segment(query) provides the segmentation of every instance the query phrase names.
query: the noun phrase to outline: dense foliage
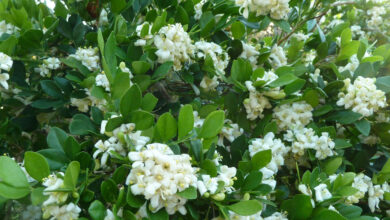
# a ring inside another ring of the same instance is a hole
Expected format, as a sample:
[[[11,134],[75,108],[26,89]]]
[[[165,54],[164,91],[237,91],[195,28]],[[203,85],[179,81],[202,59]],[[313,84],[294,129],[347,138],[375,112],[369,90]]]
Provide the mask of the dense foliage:
[[[388,219],[390,215],[390,151],[390,114],[388,103],[390,88],[390,2],[385,0],[356,0],[352,1],[312,0],[56,0],[54,9],[33,0],[0,0],[0,154],[0,219],[91,219],[95,220],[162,219],[249,219],[257,220],[298,219]]]

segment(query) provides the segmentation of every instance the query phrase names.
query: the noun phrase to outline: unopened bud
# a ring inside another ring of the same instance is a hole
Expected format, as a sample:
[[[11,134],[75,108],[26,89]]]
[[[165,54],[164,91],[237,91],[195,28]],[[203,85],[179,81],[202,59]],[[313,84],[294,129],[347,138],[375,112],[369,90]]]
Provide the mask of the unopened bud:
[[[250,194],[249,193],[245,193],[244,196],[243,200],[249,200],[250,198]]]
[[[79,193],[75,192],[72,193],[73,198],[77,198],[75,199],[79,198]]]
[[[225,199],[225,194],[223,193],[218,193],[214,195],[213,194],[212,198],[217,201],[221,201]]]

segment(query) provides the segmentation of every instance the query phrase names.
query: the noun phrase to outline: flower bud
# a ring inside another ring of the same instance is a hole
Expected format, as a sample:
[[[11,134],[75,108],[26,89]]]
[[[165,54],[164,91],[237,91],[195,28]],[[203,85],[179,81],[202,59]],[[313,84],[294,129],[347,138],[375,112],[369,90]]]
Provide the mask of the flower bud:
[[[217,201],[221,201],[225,199],[225,194],[223,193],[220,193],[213,195],[212,198]]]
[[[264,95],[270,97],[274,99],[281,99],[285,97],[286,95],[283,90],[279,91],[270,91],[264,92]]]
[[[249,200],[250,198],[250,194],[249,193],[245,193],[244,196],[243,200]]]
[[[72,193],[73,198],[77,198],[75,199],[79,198],[79,193],[75,192]]]

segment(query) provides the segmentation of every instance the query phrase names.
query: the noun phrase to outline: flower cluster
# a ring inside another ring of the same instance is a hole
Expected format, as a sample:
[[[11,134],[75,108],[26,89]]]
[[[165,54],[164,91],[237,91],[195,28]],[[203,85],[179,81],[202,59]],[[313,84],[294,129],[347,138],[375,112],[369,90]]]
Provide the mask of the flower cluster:
[[[1,21],[0,22],[0,37],[4,34],[9,34],[9,35],[13,34],[20,29],[11,24],[5,22],[7,21],[3,20]]]
[[[248,120],[254,120],[258,118],[262,118],[265,116],[261,113],[263,113],[264,109],[269,108],[273,107],[272,106],[269,101],[262,93],[258,92],[251,81],[246,81],[245,84],[249,91],[249,98],[245,99],[244,102],[244,106],[246,110]]]
[[[229,57],[227,53],[223,51],[223,49],[217,44],[203,41],[199,41],[195,43],[196,53],[196,54],[198,58],[207,59],[205,58],[209,57],[212,59],[214,67],[218,74],[225,74],[225,70],[229,62]]]
[[[44,201],[43,206],[43,216],[45,219],[51,217],[50,220],[62,220],[77,219],[81,210],[78,206],[73,203],[64,204],[68,198],[68,192],[61,191],[62,188],[64,188],[63,173],[56,173],[58,174],[53,174],[44,179],[43,184],[46,188],[44,190],[43,194],[48,196],[48,199]]]
[[[153,143],[155,144],[148,144],[145,149],[139,152],[129,152],[129,159],[133,162],[131,171],[125,182],[130,185],[131,191],[134,195],[143,195],[145,199],[150,200],[150,208],[154,213],[164,207],[169,214],[173,214],[177,211],[184,215],[186,214],[186,209],[184,206],[187,200],[179,196],[177,193],[183,191],[191,186],[196,188],[197,179],[195,175],[196,169],[191,166],[190,157],[188,154],[174,155],[171,149],[166,144]]]
[[[276,107],[273,111],[274,111],[273,116],[277,123],[280,130],[284,130],[299,127],[303,127],[310,123],[311,120],[312,122],[312,110],[313,110],[312,106],[303,101],[299,102],[296,102],[288,104],[284,104]]]
[[[6,90],[9,87],[7,82],[9,78],[9,74],[7,73],[2,73],[2,70],[9,72],[13,64],[13,61],[11,57],[7,55],[2,52],[0,52],[0,83]]]
[[[351,110],[360,114],[367,117],[372,115],[381,108],[383,108],[387,106],[385,93],[382,91],[377,89],[375,83],[376,79],[372,78],[365,78],[359,75],[352,84],[350,79],[348,78],[344,80],[344,86],[343,90],[338,95],[339,99],[336,105],[343,106],[347,109],[351,109]]]
[[[269,14],[272,18],[277,20],[284,19],[286,18],[289,11],[290,11],[289,4],[289,0],[269,0],[265,1],[255,0],[237,0],[235,1],[236,5],[240,6],[240,11],[246,19],[247,18],[248,18],[250,12],[255,12],[256,16]]]
[[[321,132],[321,136],[317,136],[312,128],[300,128],[295,129],[291,130],[287,130],[287,132],[284,136],[284,139],[289,142],[291,142],[291,152],[299,156],[303,156],[306,149],[312,149],[316,150],[316,155],[315,153],[316,158],[321,160],[331,156],[335,155],[334,148],[335,144],[329,136],[328,132]]]
[[[39,72],[42,77],[50,77],[51,75],[51,70],[55,70],[59,68],[60,68],[61,63],[59,59],[54,57],[51,57],[44,60],[43,59],[43,64],[41,65],[37,68],[35,68],[35,72]]]
[[[100,69],[100,64],[99,52],[98,48],[94,48],[90,47],[88,48],[78,48],[75,53],[76,54],[71,54],[70,57],[72,57],[78,60],[91,71],[95,71]]]
[[[265,135],[264,138],[257,138],[253,140],[249,146],[249,151],[251,158],[258,152],[267,150],[271,150],[272,154],[272,159],[270,163],[265,167],[259,170],[263,173],[263,179],[269,179],[278,172],[279,167],[284,166],[284,158],[290,150],[290,148],[285,146],[281,140],[276,138],[275,137],[274,133],[270,132]],[[275,186],[277,182],[273,181],[273,189]]]
[[[190,61],[195,49],[187,32],[183,28],[181,24],[177,23],[173,25],[168,25],[161,28],[158,33],[154,38],[154,43],[158,50],[154,53],[158,56],[158,62],[163,63],[167,61],[173,61],[175,70],[181,70],[183,61],[184,62]]]

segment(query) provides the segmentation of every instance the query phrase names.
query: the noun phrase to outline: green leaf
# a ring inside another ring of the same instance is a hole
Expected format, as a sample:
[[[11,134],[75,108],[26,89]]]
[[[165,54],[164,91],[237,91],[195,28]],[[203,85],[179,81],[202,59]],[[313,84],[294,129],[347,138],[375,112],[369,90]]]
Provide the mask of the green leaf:
[[[199,25],[201,30],[200,34],[202,38],[203,37],[207,36],[211,34],[213,29],[214,29],[215,23],[216,23],[215,18],[211,11],[206,11],[208,12],[203,13],[199,21]]]
[[[384,77],[380,77],[376,79],[376,87],[381,90],[385,92],[385,93],[389,93],[390,91],[390,76],[382,76]]]
[[[264,167],[271,161],[272,157],[272,151],[270,150],[265,150],[263,151],[257,152],[252,158],[251,160],[252,166],[253,169],[256,170],[260,169]]]
[[[131,112],[140,108],[141,107],[142,97],[141,91],[138,85],[134,85],[129,89],[128,89],[124,95],[122,97],[120,101],[120,111],[124,118],[128,118]]]
[[[324,172],[329,175],[334,174],[341,165],[342,163],[342,157],[337,157],[327,160],[324,164]]]
[[[315,107],[319,104],[319,96],[317,91],[313,89],[309,89],[311,90],[306,90],[303,96],[303,100],[304,100],[314,108]]]
[[[346,28],[346,30],[345,28],[341,34],[341,47],[344,47],[345,46],[352,41],[352,32],[351,32],[350,28]]]
[[[240,22],[241,21],[238,21],[234,22],[231,26],[231,30],[232,34],[235,39],[241,39],[245,34],[245,25]]]
[[[193,109],[191,105],[189,104],[185,105],[180,109],[178,120],[178,139],[180,140],[184,137],[190,132],[192,131],[194,124],[194,120]]]
[[[151,210],[147,209],[148,216],[150,220],[169,220],[169,216],[165,209],[162,209],[155,213],[149,211]]]
[[[245,201],[241,201],[231,205],[227,206],[228,209],[234,212],[239,215],[244,216],[248,216],[253,215],[257,213],[262,210],[262,205],[259,201],[255,200],[247,200]]]
[[[133,63],[132,61],[132,66],[135,74],[142,74],[146,73],[151,67],[151,64],[147,62],[143,61],[134,61]]]
[[[68,66],[74,68],[78,70],[85,76],[89,75],[90,73],[90,72],[87,67],[84,66],[81,62],[77,60],[73,57],[69,57],[65,59],[64,58],[60,59],[62,63],[63,63]]]
[[[370,123],[365,119],[361,119],[361,120],[355,122],[354,124],[357,129],[365,136],[369,136],[370,131],[371,127]]]
[[[263,176],[261,172],[257,170],[252,170],[245,179],[241,190],[244,191],[250,191],[254,189],[259,186],[262,182],[262,178]]]
[[[288,73],[290,74],[284,74],[277,79],[271,82],[269,85],[271,88],[280,87],[286,85],[287,85],[294,82],[294,81],[298,79],[294,74]]]
[[[41,86],[43,91],[50,96],[54,98],[62,98],[63,95],[61,90],[55,82],[51,80],[44,80],[40,81],[40,83]]]
[[[108,179],[104,181],[103,181],[100,188],[101,189],[101,193],[105,201],[109,203],[115,203],[115,202],[117,199],[119,191],[116,183],[112,179]]]
[[[78,135],[86,135],[90,133],[91,132],[95,133],[96,132],[96,128],[94,124],[91,119],[87,116],[83,114],[77,114],[75,115],[74,115],[70,124],[69,125],[69,130],[71,134]]]
[[[107,132],[111,132],[112,131],[116,128],[120,126],[124,121],[122,117],[115,117],[108,119],[108,121],[105,127],[105,131]]]
[[[135,111],[133,111],[130,116],[130,122],[131,122],[135,123],[137,130],[144,130],[150,128],[154,123],[154,116],[150,113],[145,111],[139,110]]]
[[[40,154],[35,152],[29,151],[28,150],[25,154],[24,159],[24,165],[26,170],[31,177],[40,182],[45,178],[49,176],[50,174],[50,169],[48,163],[44,157]]]
[[[201,168],[205,170],[207,173],[208,174],[212,177],[216,177],[218,173],[217,168],[215,164],[212,160],[206,159],[205,161],[204,159],[201,165]]]
[[[311,197],[306,195],[301,194],[297,194],[299,195],[296,195],[291,199],[283,201],[282,204],[281,209],[287,211],[289,219],[309,219],[312,213],[313,209],[311,202]]]
[[[328,209],[324,209],[319,212],[318,212],[314,215],[312,219],[315,220],[330,220],[328,219],[337,220],[348,220],[342,216],[338,213],[334,211]]]
[[[353,123],[361,118],[362,116],[361,114],[348,110],[343,110],[345,111],[341,111],[335,112],[328,117],[328,120],[333,121],[340,122],[338,123],[345,124],[349,124]]]
[[[338,203],[340,204],[336,204],[335,206],[339,213],[346,218],[350,219],[355,218],[360,216],[362,212],[362,208],[358,207],[358,206],[342,204],[343,203]]]
[[[55,127],[51,127],[47,137],[47,143],[49,147],[49,148],[56,149],[62,151],[65,145],[65,142],[68,137],[68,136],[64,131],[59,128]]]
[[[105,45],[104,54],[105,59],[109,72],[105,71],[105,73],[109,81],[112,82],[112,78],[117,78],[113,76],[116,71],[117,69],[117,64],[116,53],[115,53],[117,46],[115,45],[117,45],[114,32],[110,32],[112,33],[110,34]]]
[[[64,180],[64,186],[68,188],[75,189],[75,188],[77,184],[79,174],[80,170],[80,163],[77,161],[72,161],[68,166],[65,173]]]
[[[115,77],[112,88],[112,97],[115,99],[121,98],[126,91],[130,88],[130,78],[128,73],[120,72],[119,71]]]
[[[65,142],[65,144],[63,149],[65,153],[68,158],[74,159],[79,152],[80,152],[81,148],[81,147],[75,139],[74,137],[70,136],[69,136]]]
[[[343,139],[336,139],[334,140],[335,144],[335,148],[338,149],[340,149],[347,148],[352,146],[352,144],[347,141]]]
[[[16,162],[10,158],[5,156],[0,156],[0,196],[9,199],[17,199],[22,198],[29,194],[30,190],[28,182],[25,174]]]
[[[270,132],[274,133],[275,134],[277,133],[278,129],[278,127],[276,121],[271,121],[273,122],[268,123],[264,128],[263,134],[265,135],[269,133]]]
[[[370,62],[372,63],[382,61],[385,59],[381,56],[369,56],[371,57],[366,57],[361,60],[362,63],[366,62]]]
[[[162,78],[166,75],[168,74],[171,69],[173,65],[173,62],[169,61],[170,62],[167,62],[158,67],[155,71],[152,76],[152,79],[158,79]]]
[[[125,0],[111,0],[111,12],[115,13],[116,14],[120,13],[126,6],[126,4],[127,4]]]
[[[225,111],[219,110],[211,113],[207,116],[200,131],[199,136],[199,137],[206,138],[211,138],[215,136],[219,133],[222,128],[224,124],[225,116],[224,112]]]
[[[127,204],[131,207],[136,208],[140,208],[145,202],[145,198],[144,200],[143,196],[136,196],[131,192],[131,188],[129,186],[126,198]]]
[[[144,110],[149,112],[153,111],[153,110],[158,102],[158,100],[152,93],[148,93],[143,97],[142,102],[141,108]]]
[[[159,137],[165,142],[173,138],[177,135],[177,123],[174,117],[168,112],[167,112],[160,116],[160,117],[157,122],[156,127],[159,134]]]
[[[104,219],[106,215],[106,209],[102,202],[98,201],[100,200],[95,200],[95,201],[91,203],[88,209],[88,212],[90,216],[93,220],[104,220]]]
[[[293,82],[285,86],[284,91],[286,94],[287,95],[291,94],[300,90],[301,89],[302,89],[306,82],[307,81],[299,78],[297,79]]]
[[[245,60],[240,58],[241,59],[234,60],[232,66],[231,71],[231,75],[232,79],[236,80],[240,82],[244,82],[250,79],[250,78],[252,74],[252,67],[249,61]]]
[[[190,187],[182,191],[177,193],[179,196],[183,198],[192,200],[197,198],[197,191],[195,187],[191,186]]]
[[[360,42],[358,41],[351,41],[343,47],[342,47],[338,57],[337,56],[337,61],[340,61],[348,59],[353,55],[356,54],[359,48]]]
[[[31,197],[31,201],[33,205],[38,206],[42,204],[46,199],[47,201],[48,196],[44,195],[43,192],[45,188],[43,187],[37,187],[39,188],[34,188],[32,189],[30,197]]]

